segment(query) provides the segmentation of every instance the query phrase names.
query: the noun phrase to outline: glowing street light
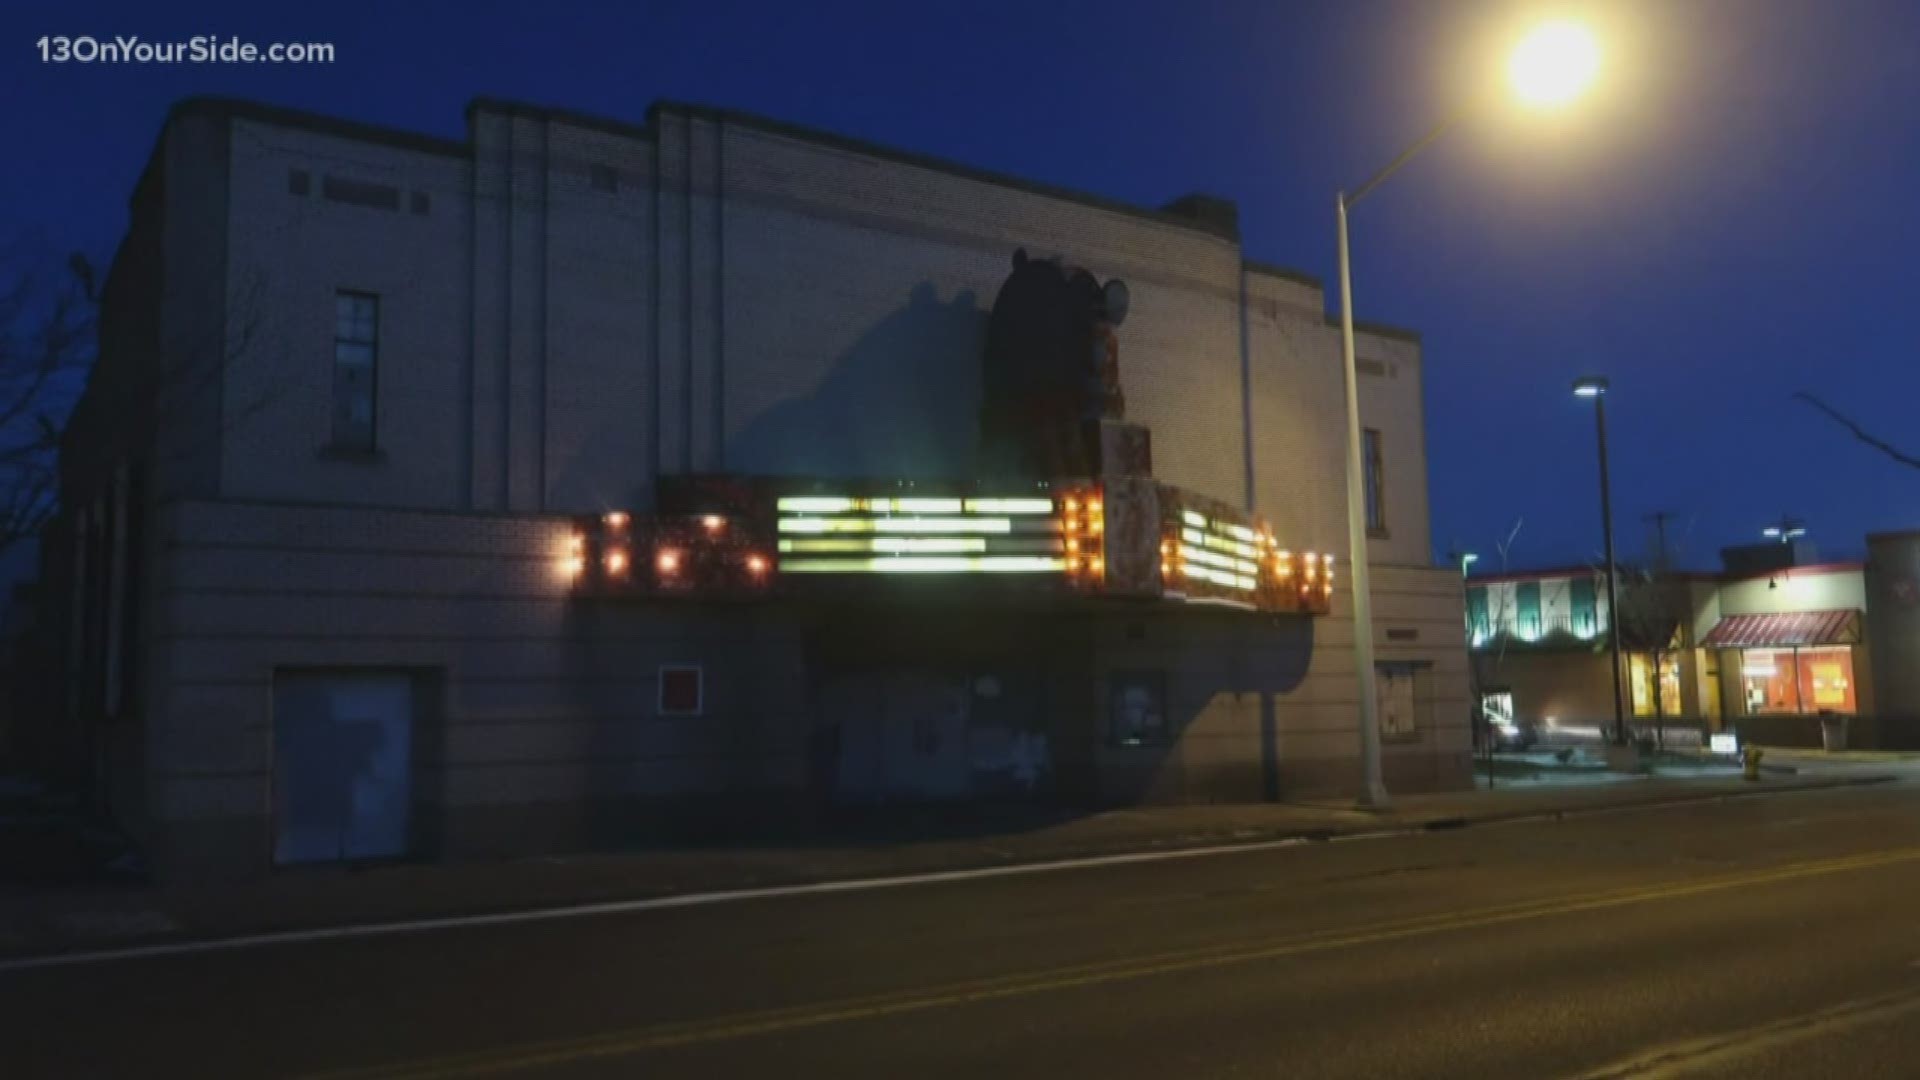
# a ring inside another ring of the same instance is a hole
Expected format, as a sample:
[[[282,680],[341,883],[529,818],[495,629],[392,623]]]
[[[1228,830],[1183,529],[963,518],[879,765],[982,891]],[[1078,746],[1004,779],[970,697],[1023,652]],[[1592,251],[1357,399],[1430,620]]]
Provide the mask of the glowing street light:
[[[1784,544],[1805,536],[1807,531],[1802,522],[1795,518],[1783,516],[1779,523],[1763,528],[1763,537],[1776,540]]]
[[[1362,770],[1361,804],[1371,808],[1384,808],[1388,800],[1383,778],[1375,670],[1367,528],[1363,484],[1362,432],[1359,414],[1348,225],[1349,210],[1454,126],[1467,112],[1464,108],[1446,117],[1430,132],[1350,192],[1338,191],[1336,205],[1342,342],[1346,398],[1346,462],[1350,576],[1353,608]],[[1549,21],[1522,38],[1509,60],[1508,72],[1514,91],[1524,104],[1542,109],[1561,106],[1579,96],[1594,79],[1599,68],[1599,48],[1591,32],[1575,22]]]
[[[1600,49],[1591,31],[1581,24],[1561,20],[1546,23],[1536,28],[1520,41],[1509,59],[1508,74],[1512,88],[1522,103],[1535,108],[1558,108],[1579,96],[1593,82],[1600,64]]]

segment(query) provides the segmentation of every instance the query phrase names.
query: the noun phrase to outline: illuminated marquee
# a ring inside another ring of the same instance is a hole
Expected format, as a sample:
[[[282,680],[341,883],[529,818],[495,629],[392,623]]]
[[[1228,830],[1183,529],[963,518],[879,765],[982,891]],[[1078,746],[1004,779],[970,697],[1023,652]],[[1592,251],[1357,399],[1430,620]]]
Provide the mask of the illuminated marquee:
[[[560,570],[579,587],[606,594],[763,597],[779,590],[781,580],[988,575],[1040,581],[1085,594],[1226,604],[1261,611],[1322,613],[1330,606],[1335,574],[1332,555],[1283,549],[1263,522],[1227,505],[1145,479],[1121,479],[1105,486],[1089,481],[1035,485],[1029,492],[870,494],[836,492],[736,494],[719,512],[679,505],[680,512],[637,518],[620,510],[582,521],[560,556]]]
[[[1298,552],[1282,547],[1264,523],[1249,518],[1235,508],[1163,486],[1160,553],[1164,596],[1229,604],[1266,611],[1324,613],[1330,609],[1335,573],[1333,555],[1314,552]]]
[[[1054,574],[1067,572],[1067,543],[1053,497],[932,497],[783,496],[775,500],[778,570],[786,574],[937,574],[970,573]]]

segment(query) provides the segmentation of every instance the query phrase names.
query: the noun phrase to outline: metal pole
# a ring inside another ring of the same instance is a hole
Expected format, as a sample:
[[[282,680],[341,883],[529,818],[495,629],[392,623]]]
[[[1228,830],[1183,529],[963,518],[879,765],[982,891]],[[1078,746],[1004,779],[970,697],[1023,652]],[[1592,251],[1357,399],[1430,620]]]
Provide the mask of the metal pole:
[[[1792,674],[1795,692],[1795,713],[1804,715],[1804,703],[1801,688],[1801,679],[1799,659],[1799,646],[1795,644],[1792,648],[1791,661],[1793,669]]]
[[[1463,590],[1463,611],[1467,611],[1464,621],[1467,641],[1468,687],[1470,731],[1480,738],[1482,743],[1480,750],[1484,759],[1489,789],[1494,788],[1493,727],[1487,715],[1478,677],[1478,663],[1473,650],[1474,625],[1465,595],[1469,589],[1469,565],[1477,557],[1469,553],[1457,555]]]
[[[1617,568],[1615,558],[1613,523],[1611,512],[1609,470],[1604,402],[1605,392],[1595,395],[1598,446],[1601,507],[1603,522],[1612,662],[1614,718],[1613,742],[1624,746],[1628,741],[1622,694],[1623,672],[1620,613],[1617,596]]]
[[[1362,779],[1359,805],[1369,809],[1386,809],[1389,800],[1383,783],[1371,605],[1362,446],[1355,351],[1346,194],[1337,194],[1338,269],[1340,278],[1343,360],[1346,394],[1346,495],[1350,559],[1348,573],[1352,594],[1354,651],[1359,710],[1359,727]]]

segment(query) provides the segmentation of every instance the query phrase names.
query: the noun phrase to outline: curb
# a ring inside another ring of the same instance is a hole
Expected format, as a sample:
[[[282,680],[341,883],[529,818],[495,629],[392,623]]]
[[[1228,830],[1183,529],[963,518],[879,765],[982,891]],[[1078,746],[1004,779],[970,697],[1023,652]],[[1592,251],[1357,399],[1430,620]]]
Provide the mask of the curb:
[[[1808,779],[1773,788],[1758,786],[1750,790],[1699,792],[1678,792],[1597,806],[1526,811],[1486,815],[1472,819],[1470,824],[1495,825],[1535,821],[1544,821],[1629,812],[1697,803],[1726,802],[1806,792],[1895,783],[1899,778],[1888,773],[1867,776]],[[1764,786],[1766,780],[1753,782]]]
[[[1255,852],[1327,844],[1409,837],[1463,829],[1540,822],[1893,783],[1898,777],[1881,774],[1802,781],[1781,787],[1709,792],[1673,792],[1591,807],[1530,809],[1480,815],[1456,814],[1365,829],[1320,828],[1212,836],[1193,834],[1111,848],[1086,847],[1022,859],[954,864],[908,874],[865,877],[800,879],[775,885],[645,894],[625,898],[521,908],[497,908],[383,921],[368,921],[263,929],[236,934],[160,935],[101,946],[0,953],[0,973],[89,963],[421,932],[465,926],[498,925],[742,902],[794,896],[870,891],[916,885]]]

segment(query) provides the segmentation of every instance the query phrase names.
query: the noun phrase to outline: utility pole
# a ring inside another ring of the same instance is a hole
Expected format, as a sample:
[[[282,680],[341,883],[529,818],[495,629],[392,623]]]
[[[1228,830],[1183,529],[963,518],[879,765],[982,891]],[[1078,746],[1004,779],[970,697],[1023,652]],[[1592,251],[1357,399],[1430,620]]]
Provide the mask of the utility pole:
[[[1646,515],[1643,519],[1653,523],[1656,533],[1655,570],[1664,571],[1670,566],[1666,524],[1678,515],[1671,511],[1659,510]]]

